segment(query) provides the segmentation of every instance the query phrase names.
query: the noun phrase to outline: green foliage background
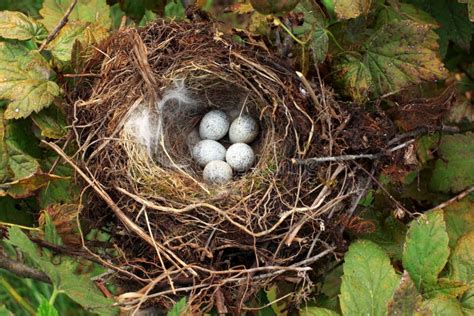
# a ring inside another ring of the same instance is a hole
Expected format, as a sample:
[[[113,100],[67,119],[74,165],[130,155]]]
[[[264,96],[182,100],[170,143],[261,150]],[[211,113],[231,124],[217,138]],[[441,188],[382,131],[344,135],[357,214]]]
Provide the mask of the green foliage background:
[[[474,170],[474,56],[473,52],[474,16],[474,1],[382,0],[331,0],[317,1],[303,0],[290,12],[304,17],[301,23],[290,24],[283,13],[264,15],[254,10],[248,1],[236,1],[225,11],[218,1],[198,1],[196,5],[227,25],[248,31],[277,52],[280,44],[274,34],[275,27],[282,36],[290,36],[293,43],[292,65],[303,73],[311,75],[316,64],[328,69],[326,79],[343,100],[353,102],[368,112],[377,101],[385,111],[394,107],[386,96],[406,91],[427,97],[439,95],[448,85],[454,85],[456,97],[454,104],[442,122],[459,128],[459,133],[434,133],[416,138],[414,155],[417,164],[400,179],[388,173],[379,175],[384,188],[371,190],[360,203],[357,213],[361,220],[374,224],[372,232],[348,232],[351,244],[342,264],[336,264],[325,280],[320,280],[307,304],[301,307],[301,313],[311,315],[470,315],[474,314]],[[64,85],[73,84],[78,64],[91,48],[120,26],[143,26],[159,17],[184,19],[185,11],[181,1],[134,0],[79,0],[66,25],[51,42],[45,41],[69,7],[70,0],[1,0],[0,5],[0,226],[8,230],[8,238],[1,239],[0,254],[16,259],[20,251],[24,262],[47,274],[52,281],[51,285],[17,277],[0,269],[0,314],[62,315],[73,309],[77,315],[89,313],[114,314],[113,301],[104,297],[90,279],[105,269],[89,262],[79,262],[67,256],[60,256],[60,264],[56,264],[58,255],[31,242],[27,235],[58,245],[65,244],[55,227],[59,221],[75,223],[80,210],[79,199],[80,189],[73,180],[73,173],[42,141],[57,141],[61,146],[68,131],[62,99]],[[282,288],[273,287],[249,304],[266,305],[282,296]],[[260,310],[262,315],[285,314],[285,302],[280,301]],[[187,307],[183,297],[169,313],[176,316]],[[109,238],[100,231],[89,235],[88,239]],[[437,209],[440,203],[456,196],[450,203]],[[391,199],[397,199],[405,209],[393,204]],[[416,215],[408,218],[407,210]],[[235,38],[245,44],[245,39]]]

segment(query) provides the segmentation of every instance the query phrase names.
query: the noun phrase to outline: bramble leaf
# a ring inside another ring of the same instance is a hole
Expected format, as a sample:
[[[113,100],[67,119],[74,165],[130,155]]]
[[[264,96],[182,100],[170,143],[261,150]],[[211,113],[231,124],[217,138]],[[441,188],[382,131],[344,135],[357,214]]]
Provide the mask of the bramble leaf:
[[[47,37],[47,32],[45,28],[40,24],[36,23],[36,21],[30,18],[24,14],[20,12],[6,11],[0,11],[0,37],[11,39],[26,40],[33,39],[36,41],[41,41]]]
[[[428,289],[436,286],[438,275],[444,267],[447,261],[449,254],[448,242],[449,242],[442,211],[436,210],[424,214],[412,222],[408,230],[402,259],[404,268],[409,272],[411,278],[418,289]]]
[[[180,316],[182,312],[186,309],[187,303],[186,297],[182,297],[179,301],[176,302],[172,308],[168,311],[167,316]]]
[[[474,230],[474,212],[472,211],[474,208],[474,197],[468,196],[463,199],[459,201],[453,203],[444,208],[444,216],[446,224],[448,236],[449,236],[449,244],[451,248],[454,248],[459,238],[460,237],[469,231]]]
[[[422,297],[416,288],[407,271],[404,271],[400,283],[395,291],[394,295],[388,303],[388,316],[403,315],[413,315],[420,310],[422,302]]]
[[[335,70],[338,80],[340,80],[346,90],[346,94],[350,95],[356,102],[362,102],[367,99],[372,89],[372,77],[368,68],[363,62],[353,56],[347,55],[336,65]]]
[[[455,1],[442,1],[420,0],[411,0],[410,2],[432,15],[442,26],[437,31],[439,38],[441,56],[445,57],[450,40],[463,49],[469,51],[472,37],[474,33],[474,27],[468,19],[468,13],[465,5],[460,4]]]
[[[310,46],[313,56],[315,63],[319,62],[323,62],[325,60],[328,49],[329,43],[329,38],[326,30],[321,27],[316,27],[316,29],[312,32],[310,42]]]
[[[8,151],[7,146],[5,141],[5,137],[6,131],[5,124],[3,116],[4,111],[1,107],[0,110],[0,183],[2,183],[7,180],[10,176],[10,172],[8,169]]]
[[[363,45],[360,51],[360,57],[355,57],[353,53],[347,53],[336,61],[336,79],[348,89],[348,94],[359,102],[369,95],[377,96],[400,90],[406,86],[419,83],[425,80],[437,80],[442,79],[447,75],[447,71],[443,65],[438,55],[437,35],[433,30],[433,26],[408,20],[394,21],[382,25]]]
[[[450,279],[457,281],[462,281],[467,283],[474,281],[474,230],[467,233],[460,238],[459,239],[450,258],[449,265],[450,263]]]
[[[405,3],[392,2],[390,6],[384,6],[378,15],[378,23],[386,23],[392,21],[396,21],[411,20],[416,22],[422,24],[430,25],[434,27],[439,27],[439,22],[426,12],[418,8],[411,4]]]
[[[67,124],[65,114],[56,106],[52,105],[38,113],[33,113],[31,117],[33,121],[41,130],[41,135],[48,138],[59,139],[66,135],[67,132],[66,125]]]
[[[461,306],[458,301],[454,298],[446,296],[438,296],[428,300],[424,302],[423,307],[430,310],[433,316],[461,316],[463,315],[462,311]]]
[[[373,1],[369,0],[334,0],[334,9],[336,14],[339,19],[348,19],[355,18],[361,15],[367,15],[371,8]]]
[[[71,55],[73,48],[73,46],[78,39],[85,46],[98,43],[108,35],[107,29],[98,24],[94,24],[78,21],[71,22],[64,26],[56,38],[48,44],[47,48],[51,51],[52,55],[58,60],[62,62],[67,62],[71,60]]]
[[[85,275],[79,275],[74,273],[75,269],[75,264],[70,257],[62,257],[59,263],[52,263],[47,255],[41,252],[39,248],[17,227],[13,227],[9,229],[9,238],[10,242],[27,255],[33,262],[37,264],[40,269],[47,274],[58,290],[65,293],[76,302],[84,307],[102,315],[112,315],[116,314],[116,310],[112,306],[113,301],[104,297],[91,280]]]
[[[30,196],[37,190],[47,185],[51,181],[55,179],[60,179],[61,177],[49,174],[37,173],[33,173],[33,174],[11,182],[0,184],[0,194],[1,196],[3,191],[10,196],[17,199],[21,198],[25,198]]]
[[[345,262],[343,266],[344,274],[342,280],[340,299],[341,308],[344,315],[384,315],[387,311],[387,302],[392,296],[397,286],[399,279],[390,263],[390,259],[382,249],[371,241],[361,240],[352,244],[349,249],[344,258]]]
[[[94,23],[98,24],[107,29],[110,29],[112,22],[110,15],[110,7],[107,5],[106,0],[79,0],[69,16],[69,21],[77,21]],[[40,20],[43,24],[50,33],[63,17],[69,6],[72,1],[68,0],[44,0],[43,7],[40,11],[40,15],[44,18]]]
[[[0,43],[0,98],[7,99],[11,101],[8,105],[4,115],[6,119],[16,119],[29,116],[33,112],[37,112],[46,107],[53,101],[54,97],[58,96],[60,91],[59,86],[54,82],[49,80],[53,73],[49,65],[43,57],[36,51],[30,51],[25,56],[25,50],[18,45],[14,45],[9,43]]]
[[[473,315],[474,313],[474,282],[473,280],[470,284],[470,289],[465,293],[464,294],[461,299],[461,304],[463,311],[465,315]]]
[[[337,316],[340,315],[336,312],[329,309],[318,307],[306,307],[306,308],[302,310],[300,315],[305,316]]]
[[[37,312],[36,316],[59,316],[59,314],[58,312],[53,305],[50,305],[49,301],[43,298],[37,310]]]
[[[6,135],[5,140],[8,156],[8,167],[11,172],[11,176],[12,180],[19,180],[23,178],[28,177],[40,171],[40,166],[37,159],[40,155],[40,151],[38,147],[38,141],[31,130],[31,123],[27,120],[18,120],[14,121],[6,121]]]
[[[474,165],[474,133],[469,132],[464,134],[448,135],[442,137],[439,146],[438,153],[440,157],[436,162],[430,184],[430,189],[434,191],[449,192],[458,192],[474,184],[474,168],[471,167]]]
[[[469,288],[469,287],[465,282],[452,280],[445,278],[438,278],[438,284],[431,288],[425,292],[425,296],[430,297],[435,297],[439,295],[444,295],[454,297],[458,297],[464,294]]]

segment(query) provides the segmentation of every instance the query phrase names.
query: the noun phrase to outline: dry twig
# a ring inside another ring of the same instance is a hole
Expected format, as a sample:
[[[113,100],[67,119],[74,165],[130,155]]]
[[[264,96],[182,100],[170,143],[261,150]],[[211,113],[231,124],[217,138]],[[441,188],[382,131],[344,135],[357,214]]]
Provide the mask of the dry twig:
[[[49,33],[48,37],[44,40],[39,49],[40,53],[58,34],[63,27],[67,24],[69,16],[76,5],[78,1],[79,0],[73,0],[62,18],[55,27],[52,32]]]

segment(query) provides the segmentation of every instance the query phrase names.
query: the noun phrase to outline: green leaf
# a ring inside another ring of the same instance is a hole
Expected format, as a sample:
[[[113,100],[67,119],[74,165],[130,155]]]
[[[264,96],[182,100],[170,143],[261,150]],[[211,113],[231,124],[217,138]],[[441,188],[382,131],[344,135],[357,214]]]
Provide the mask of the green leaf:
[[[305,307],[307,308],[303,309],[300,315],[305,316],[335,316],[339,315],[338,313],[329,309],[318,307]]]
[[[371,9],[372,1],[370,0],[334,0],[334,9],[336,14],[339,19],[348,19],[355,18],[361,15],[367,15]]]
[[[31,196],[37,190],[45,186],[52,180],[60,178],[60,177],[53,175],[41,173],[33,173],[33,174],[11,182],[0,184],[0,195],[4,194],[5,195],[7,194],[12,197],[17,199],[21,198],[25,198]]]
[[[53,244],[58,245],[62,245],[62,241],[60,236],[58,234],[55,226],[51,217],[47,212],[43,212],[44,219],[45,223],[44,226],[45,240]]]
[[[256,301],[258,307],[264,307],[257,311],[257,316],[276,316],[276,314],[272,307],[273,306],[265,306],[270,303],[266,293],[262,288],[257,294]]]
[[[325,60],[328,49],[329,43],[329,38],[326,30],[322,27],[318,27],[312,32],[309,44],[312,52],[315,63],[322,62]]]
[[[37,310],[37,316],[59,316],[59,314],[55,307],[49,304],[49,301],[43,298]]]
[[[39,154],[38,142],[31,130],[31,123],[27,120],[17,120],[15,121],[8,121],[6,127],[6,136],[5,143],[7,147],[8,155],[8,167],[12,171],[13,181],[29,177],[38,172],[39,172],[40,166],[37,159]]]
[[[20,12],[4,11],[0,11],[0,37],[3,37],[9,39],[27,40],[32,39],[36,41],[41,41],[47,37],[47,31],[42,25],[37,23],[32,19],[28,17],[24,14]]]
[[[74,44],[78,39],[85,46],[97,43],[104,39],[108,36],[107,29],[98,24],[92,24],[87,22],[75,21],[76,22],[71,22],[64,26],[56,38],[48,44],[47,49],[49,49],[54,57],[61,62],[67,62],[71,60],[71,56]]]
[[[120,5],[121,9],[126,13],[127,17],[131,18],[136,22],[141,21],[145,14],[148,9],[155,12],[163,12],[163,9],[167,1],[163,0],[121,0]],[[169,1],[172,2],[177,2],[175,1]]]
[[[344,315],[385,315],[387,312],[387,301],[391,298],[398,283],[399,279],[390,263],[390,259],[382,249],[373,242],[361,240],[352,244],[349,249],[344,258],[345,262],[343,266],[344,274],[341,287],[340,302],[342,311]]]
[[[438,275],[444,267],[447,261],[449,254],[448,242],[449,242],[442,211],[436,210],[424,214],[410,224],[406,239],[403,255],[403,266],[409,273],[411,278],[418,289],[428,289],[436,286]]]
[[[361,103],[367,99],[373,88],[372,77],[369,69],[365,63],[358,59],[349,55],[347,55],[337,63],[335,67],[336,79],[341,82],[345,90],[344,94],[350,95],[355,101]]]
[[[388,316],[405,315],[414,315],[420,310],[422,302],[422,297],[416,288],[407,271],[404,271],[402,276],[401,281],[396,290],[392,298],[388,303]]]
[[[81,190],[82,189],[71,180],[74,174],[73,168],[63,164],[58,164],[54,170],[54,173],[63,178],[54,179],[48,183],[49,184],[40,191],[38,199],[40,208],[44,209],[51,204],[65,204],[78,202]],[[52,155],[47,157],[41,161],[43,170],[50,170],[58,157],[57,155]]]
[[[45,137],[55,139],[59,139],[65,136],[67,132],[66,126],[67,124],[65,115],[58,106],[53,105],[37,113],[33,113],[31,117],[33,121],[41,130],[41,135]]]
[[[76,266],[70,257],[62,257],[59,263],[52,263],[45,253],[42,253],[38,248],[19,228],[11,227],[8,232],[10,242],[27,255],[33,262],[37,264],[40,269],[48,275],[54,285],[56,286],[57,290],[66,294],[73,300],[87,309],[103,315],[112,315],[116,314],[116,309],[112,307],[113,300],[105,298],[88,276],[75,274],[74,273]]]
[[[397,91],[409,85],[417,84],[425,80],[437,80],[445,78],[448,72],[444,67],[437,52],[438,48],[437,37],[431,25],[422,24],[408,20],[395,21],[385,24],[376,31],[362,47],[360,51],[360,57],[355,57],[353,53],[344,55],[335,62],[336,79],[347,89],[346,94],[350,95],[355,100],[360,101],[370,95],[378,96],[387,93]]]
[[[474,133],[468,132],[464,134],[447,135],[442,137],[439,146],[438,153],[440,157],[436,162],[430,184],[430,189],[434,191],[449,192],[459,192],[474,184],[474,168],[471,167],[474,165]]]
[[[7,196],[5,197],[0,197],[0,221],[3,222],[26,226],[36,226],[36,214],[33,214],[30,205],[32,201],[34,204],[34,198],[25,199],[17,200]]]
[[[39,18],[39,11],[41,8],[43,0],[2,0],[0,3],[0,11],[8,10],[13,11],[20,11],[34,18]]]
[[[10,172],[8,169],[8,149],[5,140],[6,133],[5,128],[5,122],[3,117],[4,111],[1,107],[0,110],[0,183],[2,183],[6,181],[10,176]]]
[[[444,208],[444,217],[446,222],[447,230],[450,239],[449,244],[451,248],[454,248],[459,238],[460,237],[469,231],[474,230],[474,212],[471,211],[474,209],[474,195],[470,195],[459,201],[453,203]]]
[[[387,201],[380,201],[382,195],[376,194],[374,202],[374,208],[372,209],[365,210],[361,215],[362,220],[373,224],[376,231],[372,231],[365,233],[358,233],[356,236],[361,239],[369,240],[380,246],[389,256],[389,257],[397,260],[401,260],[406,233],[407,230],[406,225],[394,218],[389,212],[384,212],[377,209]]]
[[[169,1],[166,5],[164,9],[164,16],[166,17],[180,19],[184,18],[185,14],[185,10],[181,1]]]
[[[140,21],[138,25],[139,27],[143,27],[156,20],[157,19],[157,15],[151,11],[150,10],[146,10],[144,14],[142,19]]]
[[[69,16],[69,21],[77,21],[95,23],[100,25],[109,30],[112,24],[110,14],[110,7],[107,5],[106,0],[79,0]],[[43,18],[41,21],[50,33],[63,17],[69,6],[72,1],[70,0],[44,0],[43,7],[40,11],[40,13]]]
[[[457,281],[462,281],[467,283],[474,281],[474,230],[467,233],[460,238],[459,238],[452,254],[449,261],[450,269],[450,279]]]
[[[49,65],[43,57],[36,51],[31,51],[24,57],[24,50],[17,45],[13,45],[8,43],[0,43],[0,98],[7,99],[11,101],[8,105],[4,115],[6,119],[16,119],[29,116],[33,112],[37,112],[46,107],[53,101],[54,97],[58,96],[60,91],[59,86],[54,82],[49,80],[53,73]]]
[[[423,304],[423,308],[427,308],[432,312],[432,316],[463,316],[462,312],[461,307],[459,303],[456,299],[450,297],[444,296],[438,296],[429,300],[428,300]]]
[[[3,305],[0,305],[0,316],[14,316],[14,314],[10,311]]]
[[[438,30],[441,55],[443,58],[446,54],[449,42],[453,42],[463,49],[469,51],[471,39],[474,32],[474,26],[469,22],[467,8],[463,5],[451,0],[447,1],[417,0],[411,0],[410,2],[429,13],[443,26]]]
[[[465,293],[461,299],[461,305],[465,316],[466,315],[474,315],[474,281],[470,283],[470,289]]]
[[[440,278],[437,285],[436,285],[424,293],[428,297],[435,297],[439,295],[442,295],[454,297],[458,297],[464,294],[469,288],[467,284],[461,281],[457,281],[444,278]]]
[[[390,6],[386,6],[382,8],[377,17],[379,25],[393,21],[411,20],[421,24],[427,25],[431,25],[433,27],[439,27],[439,23],[431,15],[424,11],[411,4],[405,3],[400,3],[392,1]]]
[[[172,308],[168,311],[167,316],[180,316],[182,312],[184,312],[187,306],[187,302],[186,297],[182,297],[179,301],[176,302]]]

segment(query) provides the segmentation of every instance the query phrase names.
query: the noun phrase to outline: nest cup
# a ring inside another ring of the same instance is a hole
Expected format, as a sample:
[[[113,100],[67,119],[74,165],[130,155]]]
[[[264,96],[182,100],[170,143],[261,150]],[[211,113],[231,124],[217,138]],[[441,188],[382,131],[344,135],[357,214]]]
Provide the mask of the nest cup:
[[[282,275],[299,273],[299,263],[328,249],[323,244],[311,245],[311,240],[325,233],[321,224],[330,209],[328,200],[322,203],[321,197],[327,172],[322,166],[308,171],[287,162],[323,154],[323,144],[316,137],[322,127],[311,118],[319,116],[315,106],[304,93],[294,72],[259,47],[241,47],[218,31],[209,22],[178,23],[159,20],[143,30],[121,30],[104,43],[90,56],[81,71],[98,75],[88,78],[81,78],[69,96],[73,101],[73,128],[80,150],[77,163],[98,183],[109,199],[102,194],[94,195],[82,214],[100,225],[108,225],[114,234],[115,244],[122,249],[122,259],[116,259],[116,265],[127,266],[135,278],[126,277],[131,292],[142,288],[146,280],[157,279],[147,297],[169,307],[170,301],[165,297],[178,288],[189,288],[188,294],[204,308],[215,303],[217,290],[229,306],[239,306],[240,302],[250,299],[259,289]],[[226,185],[214,186],[203,183],[202,170],[192,159],[186,137],[198,124],[203,115],[214,108],[227,111],[238,107],[259,120],[260,128],[258,139],[252,145],[257,157],[255,166]],[[132,297],[123,303],[127,306],[144,302]],[[242,288],[241,282],[253,277],[252,287]],[[330,195],[326,189],[324,198]]]

